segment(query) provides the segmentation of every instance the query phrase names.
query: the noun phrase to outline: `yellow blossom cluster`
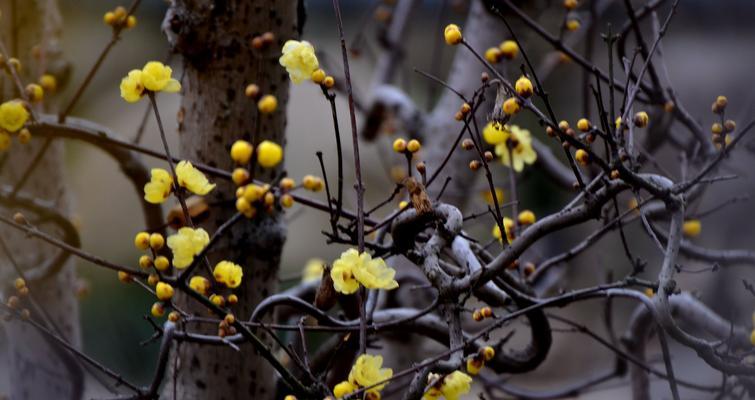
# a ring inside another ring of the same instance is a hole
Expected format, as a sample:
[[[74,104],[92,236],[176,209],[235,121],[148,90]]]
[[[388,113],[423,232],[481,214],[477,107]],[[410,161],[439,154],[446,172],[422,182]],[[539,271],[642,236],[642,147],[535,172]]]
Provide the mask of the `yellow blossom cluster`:
[[[533,164],[537,158],[537,154],[532,146],[532,140],[530,132],[515,125],[504,125],[498,122],[492,121],[487,124],[483,130],[483,138],[488,144],[495,145],[495,152],[500,157],[503,164],[509,167],[513,167],[515,171],[519,172],[523,170],[525,164]]]
[[[135,69],[130,71],[127,76],[122,79],[120,86],[121,97],[129,103],[134,103],[140,100],[147,91],[175,93],[181,90],[181,86],[180,82],[172,78],[172,68],[160,62],[154,61],[149,61],[141,70]]]
[[[331,271],[331,277],[333,281],[335,290],[344,294],[351,294],[359,290],[360,284],[369,289],[383,289],[390,290],[398,287],[398,283],[394,278],[395,274],[395,270],[389,267],[382,258],[377,258],[373,259],[370,254],[366,252],[360,253],[355,249],[349,249],[341,254],[340,258],[334,261]]]
[[[379,393],[386,385],[386,383],[378,384],[389,379],[394,375],[392,369],[388,368],[382,368],[383,358],[379,355],[362,354],[358,357],[351,370],[347,380],[336,385],[333,390],[335,397],[340,398],[349,394],[361,388],[370,387],[366,391],[368,398],[380,398]]]
[[[189,191],[198,195],[205,195],[215,188],[215,184],[211,184],[205,175],[191,164],[191,162],[183,160],[179,162],[175,168],[179,186],[186,188]],[[155,168],[151,170],[151,180],[144,187],[144,197],[147,202],[155,204],[159,204],[165,201],[169,196],[173,187],[173,178],[168,171],[160,168]]]
[[[243,270],[241,266],[229,261],[221,261],[214,267],[213,274],[214,277],[217,282],[225,284],[228,288],[235,288],[239,286],[242,280],[243,274]]]
[[[437,400],[442,397],[448,400],[457,400],[461,399],[461,396],[469,392],[471,388],[472,377],[460,371],[455,371],[443,377],[436,374],[432,374],[428,375],[428,382],[435,382],[435,384],[427,390],[423,397],[423,400]]]
[[[175,234],[168,237],[167,242],[168,247],[173,251],[173,267],[181,269],[188,267],[193,261],[195,256],[200,254],[210,240],[208,233],[202,228],[195,229],[187,227],[183,227]]]

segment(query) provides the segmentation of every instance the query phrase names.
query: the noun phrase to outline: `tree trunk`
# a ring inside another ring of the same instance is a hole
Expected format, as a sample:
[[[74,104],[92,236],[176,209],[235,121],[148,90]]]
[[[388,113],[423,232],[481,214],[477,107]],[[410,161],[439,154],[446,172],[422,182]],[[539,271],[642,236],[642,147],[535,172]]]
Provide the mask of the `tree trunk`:
[[[4,355],[7,375],[0,380],[7,379],[9,391],[4,393],[13,399],[80,399],[83,394],[83,376],[79,365],[68,353],[49,341],[33,327],[25,323],[13,320],[3,325],[7,341]],[[3,24],[0,33],[2,41],[10,55],[19,58],[22,63],[21,79],[25,83],[35,81],[44,71],[57,75],[62,65],[58,40],[62,25],[57,4],[55,0],[22,1],[0,0]],[[75,264],[69,259],[56,274],[26,282],[33,297],[52,319],[54,326],[50,330],[59,333],[74,346],[80,345],[78,305],[75,295]],[[37,199],[51,204],[59,213],[67,217],[69,206],[63,175],[63,142],[53,142],[20,191],[21,197]],[[26,237],[10,227],[2,226],[0,235],[12,252],[12,256],[18,266],[32,276],[37,276],[42,265],[58,255],[58,249]],[[14,187],[21,179],[34,157],[44,145],[43,139],[33,139],[29,144],[21,145],[14,137],[12,147],[3,155],[4,161],[0,170],[0,182],[5,189]],[[10,284],[17,276],[7,255],[0,251],[0,280],[3,284],[3,298],[13,295],[15,290]],[[59,237],[62,233],[49,223],[39,222],[34,214],[25,210],[18,202],[12,202],[10,206],[0,208],[0,214],[9,215],[17,211],[24,212],[28,220],[43,230]],[[4,101],[20,97],[17,87],[7,73],[3,73],[0,82],[0,92]],[[23,307],[32,309],[32,317],[44,325],[45,318],[36,313],[26,297],[22,300]],[[32,58],[32,46],[37,46],[42,52],[42,57]],[[47,94],[46,107],[52,107],[49,98],[52,94]]]
[[[166,16],[164,27],[174,49],[184,59],[183,95],[179,116],[180,155],[185,158],[228,170],[234,168],[229,153],[230,146],[238,138],[258,142],[267,139],[285,145],[286,106],[288,98],[288,75],[278,63],[281,47],[286,40],[297,38],[297,1],[234,0],[222,1],[198,0],[176,0]],[[168,382],[165,392],[169,398],[190,399],[266,399],[275,397],[275,378],[272,368],[248,346],[242,346],[241,353],[226,347],[212,347],[182,344],[173,356],[175,384]],[[220,260],[230,260],[244,267],[243,284],[236,291],[240,302],[231,309],[237,318],[247,319],[256,304],[276,291],[280,257],[286,234],[282,216],[260,212],[255,218],[238,223],[208,256],[212,266]],[[206,200],[217,205],[210,218],[201,224],[210,234],[234,214],[235,186],[229,182],[215,182],[219,185]],[[244,96],[244,87],[255,82],[264,94],[273,94],[278,99],[279,109],[271,115],[259,115],[255,101]],[[264,50],[254,49],[251,44],[252,38],[269,31],[275,34],[275,42]],[[280,168],[253,171],[255,178],[268,181],[281,172]],[[201,313],[205,311],[192,306],[190,301],[179,299],[181,306]],[[206,333],[217,333],[217,327],[211,327]]]

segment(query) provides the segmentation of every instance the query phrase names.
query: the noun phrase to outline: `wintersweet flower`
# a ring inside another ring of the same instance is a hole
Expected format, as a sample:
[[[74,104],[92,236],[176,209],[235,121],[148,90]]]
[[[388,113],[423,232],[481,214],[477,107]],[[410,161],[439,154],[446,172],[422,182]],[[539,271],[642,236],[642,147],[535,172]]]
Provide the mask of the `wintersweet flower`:
[[[206,296],[209,292],[211,285],[210,281],[206,278],[198,275],[191,278],[189,283],[189,287],[195,291]]]
[[[163,91],[170,93],[175,93],[181,90],[181,84],[175,79],[172,78],[172,71],[171,67],[167,66],[160,62],[154,61],[150,61],[142,69],[141,79],[142,83],[146,89],[154,92]]]
[[[11,100],[5,102],[0,105],[0,128],[10,132],[16,132],[22,128],[29,118],[29,113],[28,111],[21,101],[15,100]]]
[[[353,268],[358,262],[358,256],[355,249],[353,254],[348,252],[343,253],[340,258],[333,263],[330,274],[336,291],[345,294],[351,294],[356,292],[359,287],[359,283],[356,279],[353,273]]]
[[[360,284],[370,289],[384,289],[388,290],[397,288],[398,284],[394,277],[396,271],[389,267],[382,258],[373,259],[367,252],[361,254],[355,249],[349,249],[341,254],[340,258],[334,262],[331,271],[331,278],[333,279],[335,289],[340,292],[346,294],[354,293],[358,289]]]
[[[308,261],[305,266],[303,271],[302,278],[302,282],[318,281],[322,278],[322,274],[325,266],[324,260],[313,258]]]
[[[511,167],[513,158],[513,167],[515,171],[520,172],[523,170],[525,164],[531,164],[535,162],[537,158],[537,154],[532,146],[532,139],[529,131],[513,125],[509,127],[509,133],[503,142],[496,145],[495,151],[497,155],[501,157],[501,160],[504,165]],[[509,151],[508,144],[510,143],[512,147]]]
[[[155,168],[151,170],[151,181],[144,185],[144,199],[148,202],[154,204],[159,204],[165,201],[170,195],[172,188],[173,180],[170,174],[166,170],[159,168]]]
[[[457,400],[461,398],[461,396],[469,392],[471,388],[472,377],[460,371],[454,371],[454,372],[446,376],[443,380],[440,390],[446,400]]]
[[[353,384],[348,381],[343,381],[338,384],[334,387],[333,392],[336,398],[340,398],[349,394],[357,390],[359,388]]]
[[[126,77],[121,80],[120,87],[121,97],[128,102],[133,103],[138,102],[142,98],[145,89],[142,80],[142,71],[136,69],[130,71]]]
[[[208,180],[204,174],[193,166],[190,161],[180,161],[176,167],[176,173],[179,185],[185,188],[191,192],[200,195],[204,195],[215,189],[215,184],[210,184]]]
[[[348,381],[355,386],[364,387],[371,386],[388,379],[393,376],[393,371],[389,368],[382,368],[383,359],[381,355],[376,355],[362,354],[356,361],[351,370],[348,377]],[[378,392],[386,386],[386,383],[371,387],[367,392]]]
[[[284,44],[279,62],[287,71],[292,81],[296,84],[306,80],[311,79],[312,75],[319,67],[319,63],[313,45],[306,41],[287,40]]]
[[[239,286],[242,280],[243,274],[243,270],[241,266],[229,261],[220,261],[215,267],[213,271],[213,275],[216,281],[224,284],[230,288],[235,288]]]
[[[175,234],[168,237],[167,242],[168,247],[173,251],[173,264],[175,268],[182,269],[188,267],[192,263],[195,256],[201,253],[205,246],[209,243],[210,239],[208,234],[204,229],[200,228],[195,229],[187,227],[183,227]]]
[[[483,138],[485,142],[491,145],[496,145],[504,142],[509,138],[510,134],[508,127],[496,121],[491,121],[484,127],[483,132]]]
[[[372,259],[370,254],[365,252],[360,255],[360,262],[353,271],[356,278],[362,285],[369,289],[383,289],[390,290],[398,287],[398,283],[394,278],[396,271],[388,266],[382,258],[378,258]]]

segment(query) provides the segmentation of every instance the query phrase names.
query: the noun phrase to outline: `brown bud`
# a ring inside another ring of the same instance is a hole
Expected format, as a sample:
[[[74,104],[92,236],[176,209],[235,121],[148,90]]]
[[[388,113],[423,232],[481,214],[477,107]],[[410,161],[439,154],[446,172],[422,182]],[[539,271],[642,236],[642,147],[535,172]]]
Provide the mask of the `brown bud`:
[[[576,137],[576,132],[571,128],[567,128],[565,132],[568,135],[572,137]]]
[[[552,127],[548,126],[546,129],[546,134],[550,137],[554,137],[556,135],[555,131]]]
[[[275,34],[269,31],[262,34],[261,38],[263,42],[263,45],[268,46],[273,44],[275,40]]]
[[[462,121],[464,118],[464,116],[461,111],[457,111],[454,116],[454,119],[457,121]]]
[[[254,84],[250,84],[246,86],[245,91],[245,95],[250,98],[256,99],[259,95],[260,93],[260,89],[258,85]]]
[[[591,133],[590,133],[586,135],[585,139],[588,144],[590,144],[594,142],[596,138],[595,134]]]
[[[416,166],[417,171],[421,174],[425,174],[426,170],[426,164],[423,162],[419,162]]]
[[[489,162],[493,161],[494,157],[494,156],[491,151],[486,151],[484,154],[485,159],[488,163]]]
[[[620,175],[619,171],[614,169],[614,170],[611,171],[610,175],[611,179],[619,179]]]
[[[474,147],[474,142],[470,139],[467,138],[462,141],[461,146],[464,150],[472,150]]]
[[[14,222],[18,223],[16,224],[24,225],[28,224],[28,222],[25,217],[21,212],[16,212],[13,216]]]
[[[484,83],[488,81],[489,79],[489,74],[486,72],[482,72],[481,77],[481,81]]]
[[[264,42],[261,36],[257,36],[253,38],[251,42],[251,45],[254,49],[259,50],[263,48],[264,46]]]
[[[570,147],[570,145],[568,141],[563,141],[561,144],[564,149],[569,149]]]
[[[16,296],[10,296],[7,300],[7,302],[6,303],[8,307],[13,309],[17,307],[19,307],[18,306],[20,302],[19,298]]]
[[[463,103],[460,109],[460,112],[465,115],[472,111],[471,110],[471,105],[467,103]]]
[[[575,190],[579,190],[580,188],[579,182],[576,181],[572,183],[572,188]]]
[[[472,171],[476,171],[481,167],[482,163],[478,160],[473,160],[469,162],[469,167]]]
[[[26,320],[29,320],[31,316],[30,313],[31,312],[27,309],[22,309],[20,313],[22,318]]]
[[[535,272],[536,267],[534,263],[530,262],[529,262],[525,264],[524,268],[524,272],[525,276],[528,276]]]
[[[733,132],[736,128],[736,124],[735,121],[731,120],[726,120],[724,123],[724,128],[727,133]]]

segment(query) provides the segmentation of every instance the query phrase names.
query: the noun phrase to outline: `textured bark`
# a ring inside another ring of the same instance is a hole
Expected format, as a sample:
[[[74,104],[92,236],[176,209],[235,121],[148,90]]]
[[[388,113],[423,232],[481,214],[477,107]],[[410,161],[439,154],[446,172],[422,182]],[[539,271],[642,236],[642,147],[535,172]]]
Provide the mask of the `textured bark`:
[[[230,146],[237,139],[243,138],[257,142],[266,139],[285,145],[286,104],[288,99],[288,75],[277,62],[283,42],[298,37],[297,20],[297,1],[232,0],[224,1],[194,0],[176,0],[165,19],[165,31],[174,48],[184,59],[183,95],[179,116],[180,153],[182,157],[229,170],[234,167],[229,157]],[[176,383],[168,381],[165,391],[167,397],[175,396],[181,399],[230,399],[245,398],[266,399],[275,397],[275,379],[272,368],[248,346],[242,346],[241,352],[221,347],[203,347],[183,343],[175,353],[172,362]],[[225,258],[244,266],[243,285],[236,290],[240,300],[232,309],[237,318],[248,318],[255,305],[275,291],[281,251],[285,238],[285,228],[281,215],[261,213],[254,219],[239,222],[209,256],[212,265]],[[233,203],[235,187],[229,182],[217,182],[218,186],[207,199],[212,203],[224,202],[202,226],[211,233],[236,212]],[[272,115],[259,116],[254,101],[245,97],[244,86],[250,83],[259,84],[262,93],[276,95],[279,105],[278,110]],[[252,38],[269,30],[275,34],[275,43],[264,50],[254,50],[251,45]],[[269,181],[281,172],[280,168],[273,170],[257,169],[254,174],[257,179]],[[203,313],[183,298],[181,306]],[[210,327],[211,333],[216,333],[217,327]]]
[[[8,395],[13,399],[42,399],[47,398],[78,399],[82,396],[83,378],[78,367],[69,354],[47,340],[29,325],[15,320],[3,325],[7,340],[7,363]],[[21,77],[24,82],[35,81],[44,70],[57,75],[66,69],[59,53],[58,40],[62,26],[57,3],[52,0],[21,1],[1,0],[0,7],[3,13],[2,40],[9,52],[21,60],[23,67]],[[77,347],[80,341],[78,306],[75,296],[75,271],[73,262],[69,259],[57,274],[27,283],[34,297],[50,316],[64,337]],[[67,215],[69,207],[63,176],[63,143],[54,141],[21,191],[24,195],[53,203],[61,214]],[[13,257],[22,269],[29,271],[38,267],[59,254],[57,249],[26,237],[6,226],[0,228],[0,235],[13,252]],[[15,139],[0,170],[0,183],[13,186],[17,183],[43,144],[43,139],[36,138],[26,145],[20,145]],[[16,86],[7,74],[3,72],[0,85],[3,101],[18,97]],[[0,255],[0,281],[4,285],[16,278],[16,274],[5,254]],[[40,222],[39,228],[58,236],[63,234],[48,223]],[[43,56],[34,60],[31,56],[31,48],[36,45],[43,49]],[[0,208],[0,213],[6,216],[23,209],[15,206]],[[3,286],[3,298],[13,294],[12,287]],[[27,211],[26,216],[33,224],[37,218]],[[34,315],[38,321],[45,321],[38,315]]]

